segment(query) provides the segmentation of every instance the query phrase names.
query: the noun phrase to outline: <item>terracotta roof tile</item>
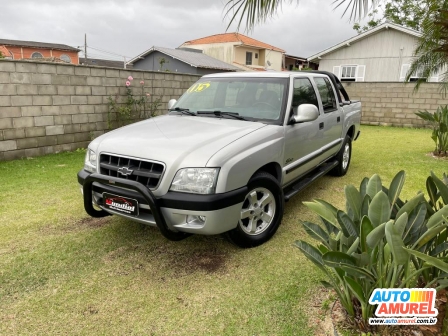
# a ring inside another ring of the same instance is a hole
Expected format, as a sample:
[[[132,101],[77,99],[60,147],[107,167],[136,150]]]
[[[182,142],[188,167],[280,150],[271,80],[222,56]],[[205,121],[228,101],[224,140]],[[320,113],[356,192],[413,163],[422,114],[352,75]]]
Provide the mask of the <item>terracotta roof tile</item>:
[[[252,38],[235,32],[233,33],[229,33],[213,35],[193,40],[185,42],[184,45],[210,44],[217,43],[236,42],[240,42],[245,45],[252,46],[260,48],[269,49],[275,50],[284,53],[284,50],[268,44]]]

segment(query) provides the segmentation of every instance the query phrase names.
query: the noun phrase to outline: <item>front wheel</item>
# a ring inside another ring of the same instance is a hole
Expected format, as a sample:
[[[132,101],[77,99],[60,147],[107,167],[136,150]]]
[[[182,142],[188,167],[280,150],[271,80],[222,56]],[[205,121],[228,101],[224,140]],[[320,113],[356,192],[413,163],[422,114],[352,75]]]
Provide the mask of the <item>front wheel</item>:
[[[351,137],[347,135],[344,140],[343,144],[339,152],[336,157],[338,161],[338,165],[330,171],[330,174],[334,176],[343,176],[347,173],[350,163],[351,159],[352,147],[352,142]]]
[[[248,192],[243,202],[237,227],[226,233],[227,238],[233,243],[242,248],[248,248],[258,246],[269,240],[275,233],[280,225],[284,209],[284,201],[283,192],[277,180],[270,174],[263,172],[259,172],[252,177],[248,184]]]

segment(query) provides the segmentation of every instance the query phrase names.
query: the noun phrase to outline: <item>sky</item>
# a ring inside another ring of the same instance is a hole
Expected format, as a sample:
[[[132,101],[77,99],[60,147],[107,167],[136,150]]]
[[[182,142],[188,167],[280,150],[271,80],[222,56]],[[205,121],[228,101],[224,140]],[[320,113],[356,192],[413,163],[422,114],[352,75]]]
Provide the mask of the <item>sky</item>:
[[[0,38],[65,44],[77,47],[84,44],[84,34],[87,34],[88,57],[95,58],[121,59],[125,55],[128,60],[154,46],[176,48],[186,41],[225,32],[229,21],[225,16],[225,5],[227,0],[41,0],[18,0],[12,1],[0,0]],[[285,50],[289,54],[302,57],[307,57],[336,44],[356,34],[348,17],[341,18],[342,9],[334,10],[333,0],[300,0],[299,4],[294,0],[292,4],[286,1],[278,15],[264,23],[257,26],[248,34],[243,26],[239,32]],[[233,26],[227,32],[233,32],[237,28]]]

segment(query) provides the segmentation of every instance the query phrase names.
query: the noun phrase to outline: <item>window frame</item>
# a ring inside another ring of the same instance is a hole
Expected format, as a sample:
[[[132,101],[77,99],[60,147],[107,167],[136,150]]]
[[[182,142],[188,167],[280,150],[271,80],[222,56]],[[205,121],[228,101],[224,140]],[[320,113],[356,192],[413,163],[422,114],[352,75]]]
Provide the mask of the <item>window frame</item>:
[[[357,80],[357,76],[358,66],[360,65],[351,64],[347,64],[345,65],[341,65],[340,79],[341,82],[356,82]],[[354,67],[354,75],[350,77],[343,77],[344,68],[352,68],[351,73]]]
[[[61,54],[59,57],[60,59],[68,63],[72,63],[71,57],[67,54]],[[62,58],[62,57],[66,57],[68,58],[68,62]]]
[[[43,54],[40,52],[36,51],[31,54],[31,59],[37,59],[44,58]],[[33,55],[37,55],[38,53],[40,56],[41,57],[36,57]]]
[[[313,77],[313,81],[317,89],[317,91],[319,95],[321,107],[322,112],[325,114],[334,112],[339,110],[338,103],[338,96],[333,85],[332,81],[325,77],[317,76],[315,77]],[[323,102],[322,97],[320,93],[318,84],[315,80],[319,78],[330,84],[334,97],[335,103],[335,107],[334,109],[325,111],[323,104]]]
[[[427,83],[428,79],[428,78],[423,76],[423,68],[418,68],[410,77],[409,82],[416,82],[422,79],[426,80]],[[421,74],[421,76],[418,75],[419,71]]]

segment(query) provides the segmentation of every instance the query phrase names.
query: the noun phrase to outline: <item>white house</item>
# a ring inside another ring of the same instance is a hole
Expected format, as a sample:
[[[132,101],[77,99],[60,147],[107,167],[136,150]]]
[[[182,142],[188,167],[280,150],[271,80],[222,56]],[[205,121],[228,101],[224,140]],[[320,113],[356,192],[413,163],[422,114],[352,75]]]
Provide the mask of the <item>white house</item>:
[[[334,72],[342,81],[394,82],[400,81],[404,81],[411,64],[414,51],[421,33],[397,24],[387,22],[322,51],[308,58],[308,61],[312,62],[319,63],[319,70]],[[431,82],[439,82],[438,75],[427,79]],[[420,74],[416,72],[410,81],[414,81],[418,79]]]

